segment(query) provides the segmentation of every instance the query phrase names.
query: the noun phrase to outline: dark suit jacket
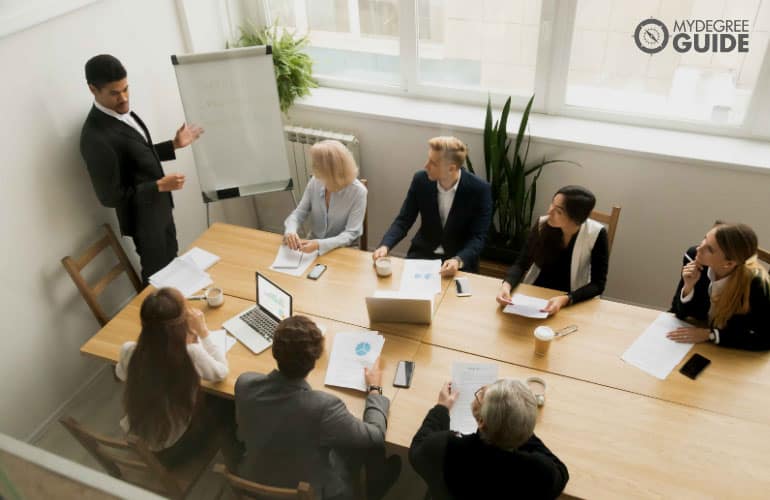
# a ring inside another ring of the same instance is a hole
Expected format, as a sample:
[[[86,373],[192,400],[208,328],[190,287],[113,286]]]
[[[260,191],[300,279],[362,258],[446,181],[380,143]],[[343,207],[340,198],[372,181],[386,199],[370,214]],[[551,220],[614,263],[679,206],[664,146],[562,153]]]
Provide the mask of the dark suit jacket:
[[[724,327],[719,329],[719,345],[757,351],[762,350],[770,350],[770,288],[758,274],[752,279],[749,298],[750,308],[746,314],[735,314],[729,319]],[[695,285],[693,298],[687,303],[681,303],[681,291],[684,285],[681,277],[672,301],[671,309],[681,320],[690,317],[703,321],[707,321],[710,307],[710,296],[708,292],[710,281],[707,274],[708,267],[704,267],[701,273],[701,277]],[[696,251],[695,247],[691,247],[686,253],[694,258]],[[683,265],[689,262],[683,258]]]
[[[443,229],[438,208],[438,194],[437,181],[431,181],[425,171],[416,172],[400,212],[384,236],[380,245],[384,245],[391,249],[404,238],[419,214],[421,218],[421,226],[411,243],[409,253],[429,255],[441,244],[447,258],[458,256],[463,260],[465,270],[477,272],[479,257],[488,234],[492,213],[491,190],[489,184],[463,168],[453,203]]]
[[[102,204],[116,209],[122,235],[133,236],[143,228],[170,222],[173,203],[170,192],[158,192],[156,181],[164,176],[160,162],[175,159],[175,154],[172,140],[153,145],[147,128],[137,115],[131,114],[145,132],[149,142],[132,127],[92,106],[81,132],[80,149],[88,170],[96,194]]]
[[[330,452],[348,449],[379,449],[381,454],[385,438],[389,400],[382,395],[368,395],[362,420],[352,415],[338,397],[321,391],[314,391],[305,380],[292,380],[275,370],[269,374],[244,373],[236,380],[235,397],[238,439],[245,444],[246,454],[238,474],[247,479],[275,486],[294,488],[301,481],[308,481],[321,498],[349,496],[349,489],[343,477],[344,469],[339,462],[339,455]]]
[[[409,452],[410,463],[429,486],[432,499],[437,500],[453,499],[458,500],[469,500],[493,498],[552,499],[558,497],[564,488],[569,478],[566,466],[534,435],[525,443],[514,451],[507,451],[484,442],[478,434],[460,435],[449,430],[450,422],[449,412],[445,406],[437,405],[430,410],[412,442]]]

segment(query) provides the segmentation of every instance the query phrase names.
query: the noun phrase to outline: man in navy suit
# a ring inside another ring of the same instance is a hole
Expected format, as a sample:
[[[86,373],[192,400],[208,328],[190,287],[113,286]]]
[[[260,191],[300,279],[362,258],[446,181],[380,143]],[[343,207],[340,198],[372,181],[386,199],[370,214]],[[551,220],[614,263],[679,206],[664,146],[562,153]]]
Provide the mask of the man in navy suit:
[[[461,269],[473,272],[478,271],[479,257],[484,245],[492,218],[491,190],[489,184],[463,168],[467,153],[467,146],[455,137],[435,137],[429,141],[428,159],[423,171],[415,173],[400,212],[384,236],[379,246],[373,253],[373,260],[386,256],[390,250],[404,238],[414,223],[418,213],[421,217],[421,226],[411,243],[406,258],[427,259],[441,259],[443,263],[441,269],[442,275],[451,276]]]
[[[175,149],[185,147],[195,141],[203,131],[199,126],[183,124],[171,141],[153,144],[149,131],[143,122],[129,107],[127,73],[120,61],[111,55],[97,55],[86,63],[85,70],[88,86],[94,97],[94,103],[82,128],[80,146],[96,194],[102,204],[116,209],[122,235],[132,237],[140,258],[142,280],[146,286],[151,275],[164,267],[176,257],[178,248],[172,212],[173,202],[170,192],[183,188],[185,176],[179,173],[165,174],[159,162],[175,159]]]

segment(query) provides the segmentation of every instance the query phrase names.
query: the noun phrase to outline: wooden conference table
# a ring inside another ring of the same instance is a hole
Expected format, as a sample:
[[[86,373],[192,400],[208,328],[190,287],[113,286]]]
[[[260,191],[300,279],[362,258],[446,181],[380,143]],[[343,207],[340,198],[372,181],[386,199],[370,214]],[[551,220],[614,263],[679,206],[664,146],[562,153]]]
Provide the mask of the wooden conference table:
[[[662,382],[624,363],[619,356],[660,312],[597,299],[562,310],[553,319],[534,321],[501,313],[494,300],[500,280],[469,274],[473,296],[459,299],[448,288],[452,280],[444,280],[432,325],[376,324],[370,327],[387,337],[383,349],[385,393],[392,401],[387,441],[406,448],[430,407],[434,406],[440,385],[449,378],[454,361],[498,363],[500,375],[521,378],[538,374],[548,382],[547,402],[538,416],[537,433],[569,467],[571,478],[565,493],[581,498],[656,497],[762,497],[770,486],[770,416],[767,355],[699,345],[694,349],[712,359],[712,365],[693,382],[674,372]],[[326,329],[326,352],[308,379],[312,386],[337,394],[354,414],[362,415],[364,400],[360,392],[323,386],[329,353],[335,333],[369,328],[363,297],[378,289],[398,289],[403,261],[393,258],[394,276],[378,280],[372,268],[370,253],[341,248],[317,259],[329,267],[317,282],[268,270],[280,241],[279,235],[217,223],[192,244],[222,257],[208,272],[228,296],[223,307],[213,310],[198,302],[212,329],[255,302],[254,270],[261,271],[293,295],[295,312],[309,315]],[[139,311],[146,289],[80,349],[83,353],[116,363],[122,343],[139,335]],[[269,350],[255,356],[238,342],[228,353],[231,374],[222,383],[205,385],[207,390],[232,398],[235,379],[245,371],[269,372],[276,366]],[[547,358],[536,358],[532,352],[531,332],[538,323],[558,327],[577,323],[580,331],[555,342]],[[390,385],[398,359],[416,360],[415,375],[411,389],[395,389]],[[526,286],[518,291],[547,298],[557,292]]]

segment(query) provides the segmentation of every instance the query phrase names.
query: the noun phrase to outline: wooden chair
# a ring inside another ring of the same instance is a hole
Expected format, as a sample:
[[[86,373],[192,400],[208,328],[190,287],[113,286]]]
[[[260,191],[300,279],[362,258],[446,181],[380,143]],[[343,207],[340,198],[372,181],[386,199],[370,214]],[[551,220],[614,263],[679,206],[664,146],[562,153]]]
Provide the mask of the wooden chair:
[[[106,234],[84,252],[81,256],[74,258],[67,256],[60,260],[69,274],[99,323],[103,327],[110,319],[97,300],[99,295],[103,292],[105,288],[123,272],[127,274],[137,293],[141,292],[142,286],[141,282],[109,224],[104,224],[103,227]],[[82,269],[87,265],[109,245],[119,261],[107,274],[103,276],[92,286],[88,284],[81,273]]]
[[[770,251],[765,250],[761,248],[758,248],[757,252],[757,256],[759,260],[767,264],[770,264]]]
[[[209,465],[220,449],[220,434],[214,431],[205,447],[179,465],[167,467],[160,462],[144,440],[130,435],[126,440],[112,438],[88,431],[72,417],[66,417],[58,420],[73,436],[104,468],[112,476],[174,499],[185,497],[198,480],[208,469]]]
[[[363,224],[363,231],[359,241],[359,247],[361,250],[368,251],[368,202],[367,204],[367,208],[365,212]],[[359,180],[368,190],[368,183],[367,179],[359,179]],[[368,193],[367,196],[368,199]]]
[[[593,210],[590,215],[590,218],[607,225],[608,239],[608,249],[610,254],[611,252],[621,209],[622,208],[616,205],[612,207],[611,213],[608,214],[597,210]]]
[[[249,481],[231,473],[223,464],[216,464],[214,467],[214,472],[223,474],[238,499],[259,499],[282,500],[314,500],[317,498],[310,484],[306,482],[300,482],[296,489],[273,487]]]

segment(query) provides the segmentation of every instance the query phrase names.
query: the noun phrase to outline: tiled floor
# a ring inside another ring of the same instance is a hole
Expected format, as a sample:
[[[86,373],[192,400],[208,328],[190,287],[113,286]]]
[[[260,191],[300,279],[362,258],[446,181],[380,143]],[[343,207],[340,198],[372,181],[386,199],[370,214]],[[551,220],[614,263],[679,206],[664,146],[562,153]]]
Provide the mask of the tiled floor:
[[[63,412],[62,416],[72,416],[87,428],[110,436],[120,436],[121,432],[118,426],[118,422],[122,416],[122,384],[115,380],[110,369],[105,369],[86,390],[82,391]],[[91,456],[64,428],[57,420],[47,426],[33,444],[48,451],[103,472],[101,466]],[[400,453],[404,466],[398,482],[388,494],[385,500],[422,500],[425,493],[424,484],[408,464],[405,450],[389,449],[388,453]],[[225,489],[221,499],[232,499],[230,492],[226,489],[221,475],[209,471],[198,482],[188,498],[194,500],[216,499],[218,494]]]

